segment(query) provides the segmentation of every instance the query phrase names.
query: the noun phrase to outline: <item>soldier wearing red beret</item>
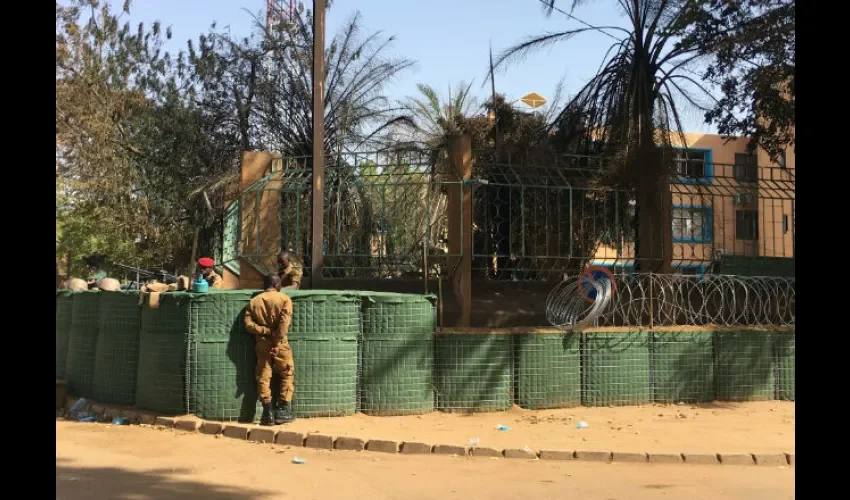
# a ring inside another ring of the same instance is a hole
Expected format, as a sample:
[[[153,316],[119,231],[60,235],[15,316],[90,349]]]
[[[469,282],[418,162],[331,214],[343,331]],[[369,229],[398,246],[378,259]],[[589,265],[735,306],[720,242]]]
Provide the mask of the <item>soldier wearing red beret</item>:
[[[213,259],[208,257],[201,257],[198,261],[201,273],[212,290],[214,288],[219,289],[223,287],[223,278],[215,272],[214,267],[215,264]]]

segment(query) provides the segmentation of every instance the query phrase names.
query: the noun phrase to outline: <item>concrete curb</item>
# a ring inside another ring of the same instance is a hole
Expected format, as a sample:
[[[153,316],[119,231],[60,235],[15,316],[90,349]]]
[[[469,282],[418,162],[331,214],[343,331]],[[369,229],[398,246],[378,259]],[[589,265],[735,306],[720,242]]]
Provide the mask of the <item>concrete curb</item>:
[[[795,466],[795,453],[687,453],[627,452],[592,450],[540,450],[509,448],[468,447],[456,445],[398,441],[305,433],[285,430],[285,426],[263,427],[256,425],[201,420],[187,417],[172,417],[158,416],[145,412],[115,408],[97,403],[89,403],[83,410],[109,421],[112,415],[122,415],[131,424],[149,425],[185,432],[227,437],[248,442],[271,443],[278,445],[329,450],[362,451],[390,454],[426,454],[456,456],[471,458],[477,457],[553,461],[565,461],[574,460],[610,463],[681,464],[772,466],[778,467]],[[66,396],[65,409],[69,409],[74,402],[72,398]]]

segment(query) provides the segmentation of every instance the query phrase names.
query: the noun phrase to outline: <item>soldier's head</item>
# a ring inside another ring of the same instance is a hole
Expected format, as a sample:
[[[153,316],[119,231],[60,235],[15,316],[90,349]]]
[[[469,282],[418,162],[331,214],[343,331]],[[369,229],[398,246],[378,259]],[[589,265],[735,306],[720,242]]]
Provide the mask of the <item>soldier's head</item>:
[[[277,256],[277,259],[278,263],[281,267],[285,267],[289,265],[290,261],[290,259],[289,252],[285,251],[281,251]]]
[[[273,289],[280,292],[281,286],[281,281],[278,275],[274,274],[267,274],[264,278],[264,289],[267,290]]]
[[[213,259],[208,257],[203,257],[198,260],[198,265],[202,274],[206,276],[207,275],[212,272],[215,264]]]
[[[104,265],[106,260],[106,255],[99,253],[95,253],[85,257],[84,261],[86,262],[89,272],[93,274],[97,272],[102,269]]]

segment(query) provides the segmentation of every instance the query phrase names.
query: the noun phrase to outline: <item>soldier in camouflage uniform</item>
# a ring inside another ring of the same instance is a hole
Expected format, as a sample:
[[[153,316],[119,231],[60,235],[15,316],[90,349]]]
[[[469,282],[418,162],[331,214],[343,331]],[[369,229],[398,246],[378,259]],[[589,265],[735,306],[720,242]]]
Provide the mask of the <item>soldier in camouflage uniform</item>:
[[[300,288],[302,274],[301,265],[293,262],[296,259],[291,259],[288,251],[283,251],[278,254],[277,259],[279,266],[278,275],[281,281],[281,289],[296,289]]]
[[[264,292],[251,299],[245,313],[245,326],[247,331],[255,336],[256,342],[255,346],[257,362],[256,369],[257,389],[263,408],[260,425],[284,424],[294,420],[290,406],[294,391],[294,362],[287,335],[292,315],[292,300],[281,292],[281,281],[277,275],[270,274],[264,277]],[[278,371],[281,381],[277,408],[272,408],[272,399],[271,382],[273,369]]]
[[[214,267],[215,264],[213,259],[208,257],[201,257],[198,261],[201,273],[208,284],[210,289],[221,289],[223,286],[223,278],[215,272]]]

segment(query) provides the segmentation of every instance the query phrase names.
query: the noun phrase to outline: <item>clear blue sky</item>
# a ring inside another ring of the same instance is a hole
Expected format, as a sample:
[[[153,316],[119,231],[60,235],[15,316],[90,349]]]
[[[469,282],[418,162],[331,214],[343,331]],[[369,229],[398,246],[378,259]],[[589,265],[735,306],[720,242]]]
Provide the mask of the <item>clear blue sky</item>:
[[[489,95],[489,82],[485,81],[488,64],[488,48],[491,41],[495,54],[530,35],[579,27],[578,23],[556,12],[549,19],[543,14],[539,0],[431,0],[427,2],[408,0],[335,0],[327,15],[327,39],[331,38],[339,26],[357,10],[362,14],[362,26],[370,32],[378,31],[397,37],[391,53],[414,60],[418,65],[387,86],[389,95],[397,100],[415,94],[416,83],[426,83],[447,92],[449,86],[461,80],[474,80],[473,91],[482,101]],[[612,40],[601,34],[587,33],[535,54],[523,62],[509,66],[496,77],[496,90],[515,100],[532,90],[550,99],[558,82],[563,76],[565,94],[571,95],[593,76]],[[220,28],[229,26],[233,35],[242,36],[250,33],[254,19],[247,11],[264,16],[266,0],[134,0],[131,10],[131,22],[159,20],[164,26],[172,26],[174,37],[167,50],[184,49],[187,39],[196,39],[215,20]],[[623,23],[613,1],[602,0],[576,9],[573,15],[593,25],[619,25]],[[714,133],[713,127],[703,124],[702,113],[692,109],[684,109],[686,131]],[[560,0],[561,7],[568,11],[570,0]],[[306,0],[304,8],[312,8],[312,0]]]

